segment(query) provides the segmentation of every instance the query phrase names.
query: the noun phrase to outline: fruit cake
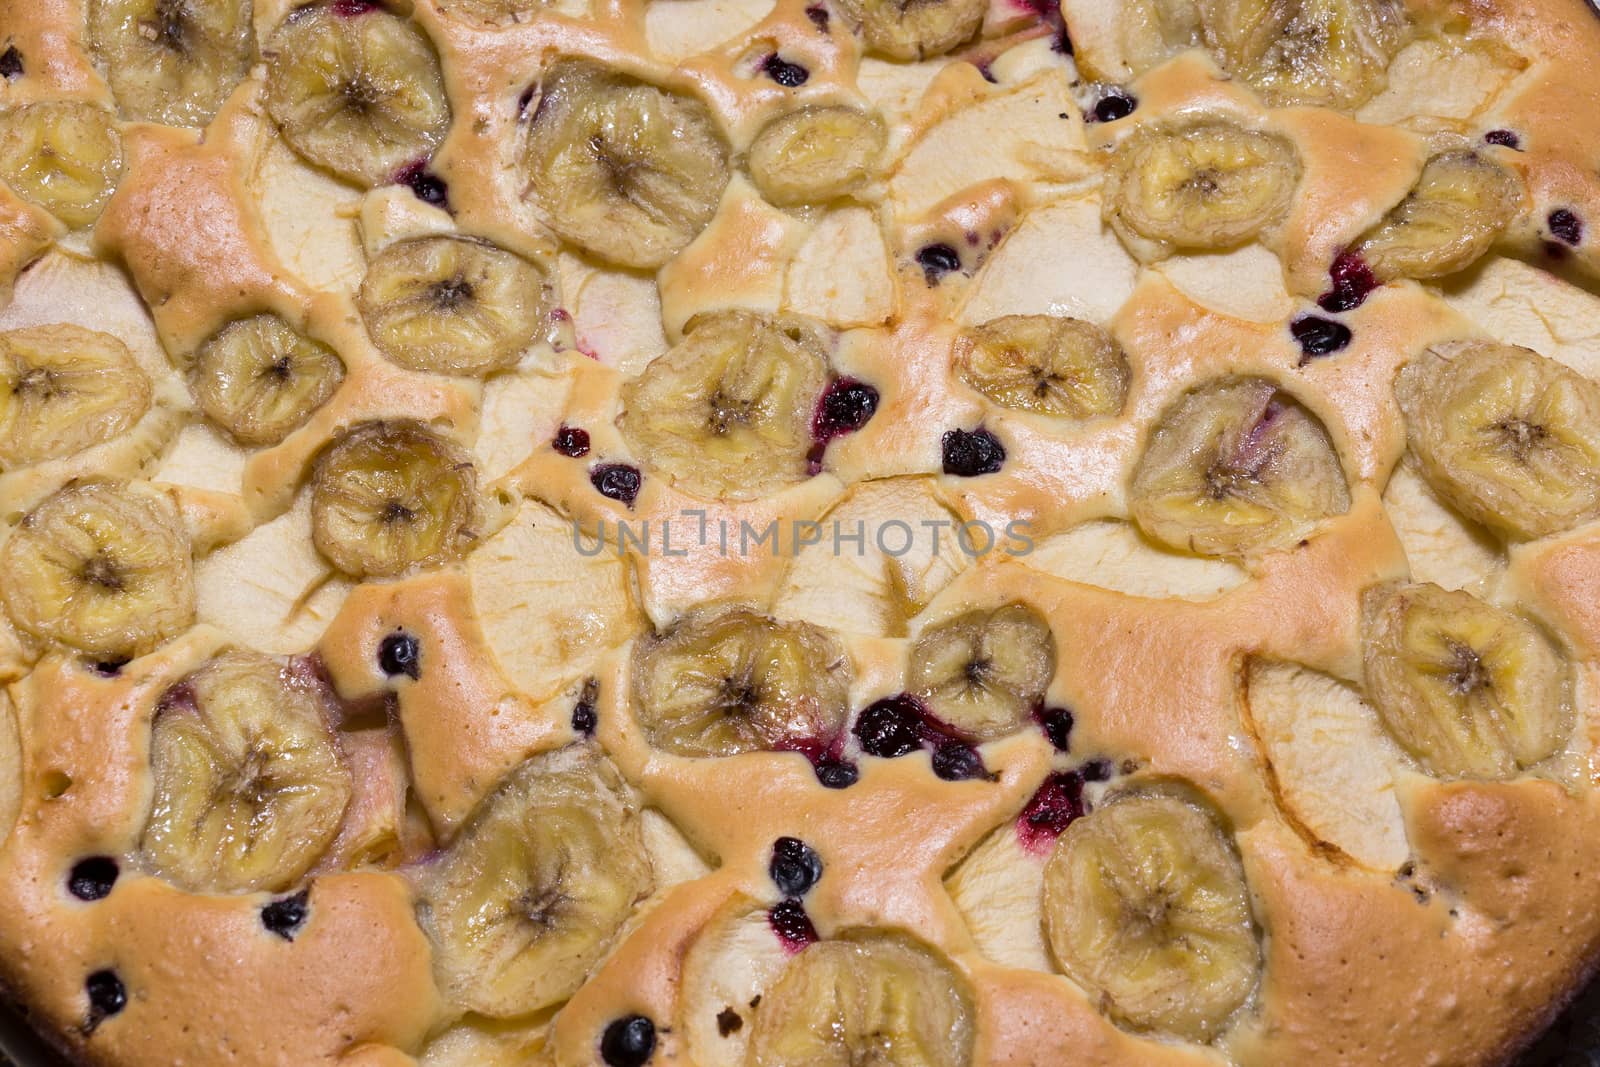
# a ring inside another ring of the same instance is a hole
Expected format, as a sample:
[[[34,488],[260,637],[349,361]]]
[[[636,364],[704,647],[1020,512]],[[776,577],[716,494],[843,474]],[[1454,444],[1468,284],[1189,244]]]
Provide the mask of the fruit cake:
[[[1600,675],[1600,18],[1581,0],[0,0],[0,989],[72,1063],[103,1066],[476,1067],[1463,1064],[1500,1063],[1533,1038],[1600,960]]]

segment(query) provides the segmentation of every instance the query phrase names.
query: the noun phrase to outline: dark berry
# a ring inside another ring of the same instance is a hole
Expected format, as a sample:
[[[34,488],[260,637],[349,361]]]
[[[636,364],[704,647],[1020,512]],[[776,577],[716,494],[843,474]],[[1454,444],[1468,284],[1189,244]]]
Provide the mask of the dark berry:
[[[1095,122],[1112,122],[1125,118],[1133,113],[1137,107],[1137,99],[1120,91],[1113,91],[1096,102],[1092,112]]]
[[[1582,242],[1584,230],[1583,221],[1574,213],[1567,209],[1557,209],[1549,214],[1547,222],[1549,230],[1554,237],[1567,245],[1575,247]]]
[[[1318,299],[1318,304],[1326,311],[1337,313],[1353,310],[1361,305],[1374,288],[1378,287],[1378,279],[1357,252],[1348,251],[1338,255],[1330,269],[1331,289]]]
[[[774,843],[772,857],[769,863],[769,874],[777,888],[787,897],[802,897],[819,881],[823,871],[823,866],[819,856],[813,849],[797,838],[785,836],[780,838]]]
[[[1352,341],[1352,331],[1342,323],[1317,316],[1303,316],[1290,323],[1290,331],[1300,346],[1302,352],[1301,367],[1315,358],[1332,354],[1346,348]]]
[[[107,660],[95,662],[91,667],[96,673],[106,677],[117,677],[129,661],[125,660]]]
[[[962,265],[959,253],[948,244],[936,243],[925,246],[916,253],[916,261],[923,268],[927,285],[936,285],[944,275],[961,270]]]
[[[813,419],[813,435],[820,443],[859,430],[874,416],[879,400],[879,393],[873,386],[851,378],[841,378],[834,381],[824,393]]]
[[[84,984],[89,1003],[86,1031],[91,1032],[106,1018],[119,1014],[127,1006],[127,993],[124,984],[113,970],[100,970],[89,975]]]
[[[597,714],[596,703],[598,695],[598,681],[592,678],[585,682],[578,701],[574,708],[571,721],[574,732],[587,736],[592,735],[597,727]]]
[[[633,1014],[613,1020],[605,1029],[600,1044],[601,1058],[608,1067],[640,1067],[649,1061],[656,1047],[656,1032],[654,1023],[644,1015]]]
[[[353,17],[363,15],[377,9],[378,5],[372,0],[334,0],[332,7],[334,13],[342,17]]]
[[[775,53],[766,60],[763,70],[772,80],[783,87],[794,88],[804,85],[809,78],[809,71],[802,65],[784,60]]]
[[[1486,143],[1520,151],[1521,147],[1520,137],[1514,132],[1506,129],[1497,129],[1486,132],[1483,139]]]
[[[936,746],[932,758],[932,769],[938,778],[948,781],[956,781],[987,778],[988,773],[981,756],[971,745],[958,741],[946,741]]]
[[[4,52],[0,54],[0,76],[9,81],[22,75],[24,71],[21,52],[13,45],[6,48]]]
[[[852,730],[867,754],[881,758],[897,758],[918,750],[921,744],[921,725],[924,711],[917,699],[905,693],[877,701],[865,709],[858,718]]]
[[[404,675],[416,681],[420,675],[420,646],[416,636],[403,632],[397,632],[385,636],[380,643],[378,659],[380,667],[387,676],[392,677]]]
[[[743,1018],[731,1008],[725,1008],[718,1013],[716,1020],[719,1036],[726,1037],[742,1029],[744,1022]]]
[[[805,13],[819,31],[827,32],[830,20],[830,16],[827,8],[819,4],[807,7]]]
[[[859,771],[855,764],[839,760],[820,760],[814,766],[818,781],[827,789],[845,789],[854,785],[859,779]]]
[[[261,920],[265,929],[291,942],[304,924],[309,914],[309,890],[304,890],[294,895],[268,903],[261,909]]]
[[[576,458],[587,454],[590,449],[590,437],[587,431],[579,428],[562,425],[553,437],[552,446],[556,452],[569,457]]]
[[[1079,768],[1079,773],[1085,782],[1106,782],[1113,776],[1115,768],[1111,760],[1101,758],[1090,761]]]
[[[984,428],[969,432],[959,429],[948,431],[942,436],[942,463],[944,473],[962,477],[972,477],[1000,472],[1006,458],[1006,450],[998,438]]]
[[[73,867],[69,875],[68,888],[72,895],[82,901],[91,902],[102,900],[110,894],[119,876],[119,864],[110,857],[98,856],[82,860]]]
[[[618,501],[631,508],[636,500],[642,481],[641,475],[637,468],[623,464],[606,464],[595,467],[591,472],[590,477],[591,483],[602,496]]]
[[[769,910],[769,924],[788,950],[797,951],[818,940],[817,932],[801,901],[794,898],[785,898]]]
[[[1017,820],[1017,832],[1023,846],[1035,852],[1046,848],[1076,819],[1086,812],[1083,796],[1084,778],[1080,772],[1057,772],[1049,776],[1030,799]]]
[[[1074,715],[1069,709],[1061,707],[1049,707],[1038,710],[1036,717],[1045,735],[1055,749],[1061,752],[1068,752],[1070,748],[1070,734],[1074,724]]]
[[[408,187],[419,200],[437,207],[448,208],[448,187],[444,180],[427,171],[427,160],[419,160],[405,166],[395,176],[395,183]]]

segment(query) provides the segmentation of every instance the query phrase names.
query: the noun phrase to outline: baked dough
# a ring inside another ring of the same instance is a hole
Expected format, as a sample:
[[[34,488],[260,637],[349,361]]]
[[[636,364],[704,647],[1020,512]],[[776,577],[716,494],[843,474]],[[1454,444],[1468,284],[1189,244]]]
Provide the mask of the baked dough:
[[[652,1021],[651,1064],[741,1064],[787,959],[769,866],[779,839],[800,838],[824,864],[801,913],[824,940],[913,936],[968,988],[972,1064],[1470,1064],[1500,1062],[1539,1032],[1600,960],[1600,810],[1592,703],[1600,645],[1600,525],[1508,542],[1444,499],[1411,452],[1393,385],[1400,368],[1434,346],[1481,338],[1522,346],[1600,378],[1599,18],[1580,0],[1409,1],[1383,89],[1355,107],[1277,106],[1205,48],[1177,46],[1136,72],[1120,51],[1151,3],[993,1],[945,55],[895,59],[856,5],[754,0],[555,0],[486,22],[476,2],[395,5],[436,54],[451,120],[419,180],[367,189],[296,152],[268,110],[269,41],[294,12],[280,0],[247,6],[258,48],[203,130],[141,122],[87,39],[88,11],[76,0],[0,0],[0,48],[21,64],[0,83],[0,112],[58,99],[120,109],[121,177],[95,223],[74,230],[0,183],[0,332],[65,322],[116,336],[151,383],[148,404],[114,436],[68,454],[0,469],[5,537],[73,479],[124,478],[169,507],[192,548],[193,611],[123,664],[54,645],[11,612],[0,640],[0,986],[74,1062],[113,1065],[457,1065],[629,1063],[611,1028],[632,1015]],[[1048,624],[1054,664],[1041,706],[1072,710],[1065,751],[1030,721],[981,742],[979,778],[945,781],[924,752],[880,759],[840,726],[835,749],[689,756],[652,747],[634,685],[635,649],[700,606],[728,600],[830,633],[848,660],[848,715],[906,690],[908,651],[929,628],[972,608],[1026,604]],[[1226,828],[1248,891],[1260,976],[1221,1024],[1183,1037],[1137,1022],[1065,965],[1043,914],[1050,843],[1026,836],[1041,788],[1074,774],[1092,813],[1129,791],[1177,788]],[[613,764],[650,876],[573,993],[493,1021],[442,966],[432,872],[516,767],[568,745],[598,749]],[[185,892],[151,862],[153,727],[178,683],[230,646],[275,655],[321,687],[351,795],[313,863],[291,883],[231,892]],[[1383,727],[1363,664],[1363,593],[1405,578],[1465,590],[1534,621],[1570,664],[1571,721],[1555,754],[1497,779],[1433,774]],[[812,470],[716,497],[629,431],[624,398],[656,358],[727,310],[804,316],[824,338],[831,374],[877,390],[871,418],[826,444]],[[728,173],[705,218],[657,264],[586,251],[522,171],[531,98],[559,56],[694,99],[728,149]],[[1248,553],[1181,551],[1153,539],[1130,489],[1164,412],[1219,379],[1273,384],[1323,427],[1348,493],[1284,544]],[[387,356],[359,310],[366,265],[402,241],[456,234],[523,256],[549,281],[548,320],[487,376],[431,373]],[[313,537],[313,470],[344,431],[375,420],[423,426],[474,468],[468,542],[393,576],[340,573]],[[1300,161],[1295,193],[1279,219],[1221,250],[1163,247],[1106,221],[1103,174],[1129,135],[1218,116],[1277,138]],[[1349,343],[1313,359],[1290,328],[1330,286],[1329,267],[1406,198],[1431,154],[1465,145],[1514,175],[1520,201],[1486,257],[1439,278],[1390,280],[1336,319]],[[201,413],[184,379],[197,351],[229,322],[271,313],[337,353],[344,374],[326,400],[276,443],[245,448]],[[1077,421],[1004,406],[962,377],[955,355],[962,329],[1009,315],[1073,316],[1106,331],[1128,368],[1112,412]],[[751,147],[770,120],[800,105],[863,108],[881,121],[882,149],[857,185],[813,203],[774,205],[752,178]],[[721,552],[717,532],[774,522],[945,523],[910,553],[811,544]],[[955,541],[957,523],[1025,529],[1032,552],[970,556]],[[69,889],[79,863],[111,858],[116,884],[92,900]],[[571,532],[617,534],[621,522],[656,539],[621,556]],[[306,890],[293,938],[269,930],[262,910]],[[680,556],[658,540],[700,521],[712,536]],[[412,660],[385,668],[381,648],[396,633],[414,638]],[[633,468],[632,487],[597,491],[604,464]],[[825,786],[816,761],[853,765],[853,784]],[[364,0],[337,0],[332,18],[372,18]],[[569,428],[585,431],[586,451],[552,445]],[[124,996],[90,991],[108,973]]]

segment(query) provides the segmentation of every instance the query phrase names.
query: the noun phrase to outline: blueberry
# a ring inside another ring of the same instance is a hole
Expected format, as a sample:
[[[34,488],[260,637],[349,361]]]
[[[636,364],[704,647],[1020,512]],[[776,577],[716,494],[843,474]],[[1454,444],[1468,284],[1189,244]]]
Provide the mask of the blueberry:
[[[771,908],[768,915],[770,925],[785,945],[791,948],[802,948],[818,940],[817,932],[801,901],[794,898],[786,898]]]
[[[89,1003],[89,1011],[84,1031],[91,1033],[104,1019],[119,1014],[127,1005],[127,993],[124,984],[113,970],[100,970],[89,975],[84,984]]]
[[[637,468],[623,464],[604,464],[593,468],[590,477],[591,483],[601,495],[622,503],[631,508],[636,500],[642,481],[641,475]]]
[[[897,758],[918,750],[921,742],[922,709],[914,697],[904,694],[877,701],[864,710],[853,727],[853,731],[865,753],[881,758]]]
[[[959,253],[949,245],[941,243],[926,245],[916,253],[916,261],[923,268],[927,285],[936,285],[944,275],[961,270],[962,265]]]
[[[1512,131],[1504,129],[1497,129],[1486,132],[1483,139],[1486,143],[1520,151],[1521,144],[1519,135]]]
[[[1347,251],[1338,256],[1330,268],[1331,289],[1316,301],[1323,310],[1335,313],[1349,311],[1359,307],[1380,282],[1357,252]]]
[[[1137,106],[1137,99],[1118,90],[1114,90],[1096,102],[1093,109],[1094,120],[1098,122],[1112,122],[1125,118],[1134,112]]]
[[[428,171],[426,167],[426,159],[406,165],[396,176],[396,183],[407,186],[420,201],[437,207],[448,208],[448,186],[444,180]]]
[[[1549,230],[1554,237],[1567,245],[1575,247],[1582,242],[1584,230],[1583,221],[1574,213],[1567,209],[1557,209],[1549,214],[1547,222]]]
[[[71,870],[68,881],[68,889],[73,896],[82,901],[91,902],[102,900],[110,894],[119,876],[119,864],[111,857],[97,856],[81,860]]]
[[[1290,323],[1290,331],[1300,346],[1302,352],[1301,367],[1313,359],[1340,351],[1351,343],[1352,333],[1349,327],[1336,321],[1318,316],[1303,316]]]
[[[112,660],[98,661],[92,664],[92,669],[98,674],[104,677],[116,677],[127,664],[129,660]]]
[[[1037,717],[1045,735],[1055,749],[1061,752],[1070,751],[1070,734],[1074,724],[1074,715],[1069,709],[1061,707],[1050,707],[1040,711]]]
[[[988,773],[981,756],[972,746],[958,741],[946,741],[936,748],[932,757],[932,769],[938,778],[948,781],[957,781],[986,778]]]
[[[767,75],[776,83],[786,88],[795,88],[805,84],[809,77],[809,72],[804,66],[784,60],[778,54],[773,54],[765,61],[764,68]]]
[[[598,694],[598,681],[592,678],[586,681],[572,715],[571,723],[574,731],[585,736],[593,735],[597,725],[596,701]]]
[[[1026,843],[1041,843],[1058,837],[1072,822],[1086,813],[1087,807],[1083,796],[1084,776],[1078,771],[1054,773],[1045,780],[1026,804],[1018,820],[1018,830]]]
[[[303,890],[294,895],[271,902],[261,909],[261,921],[267,930],[290,942],[304,925],[309,913],[309,890]]]
[[[392,677],[404,675],[416,681],[420,675],[420,646],[416,637],[402,631],[386,635],[380,643],[378,659],[380,667],[387,676]]]
[[[775,841],[768,870],[770,876],[780,892],[789,897],[802,897],[819,881],[823,871],[823,865],[817,853],[798,838],[784,836]]]
[[[637,1013],[613,1020],[606,1028],[600,1043],[601,1058],[608,1067],[641,1067],[652,1057],[656,1044],[655,1024],[648,1018]]]
[[[998,438],[984,428],[969,432],[958,429],[947,431],[942,438],[942,461],[944,473],[962,477],[972,477],[995,473],[1001,470],[1006,458],[1006,450]]]
[[[813,421],[813,436],[823,442],[842,435],[857,431],[874,416],[879,400],[879,393],[873,386],[850,378],[841,378],[832,383],[824,394]]]
[[[0,54],[0,76],[7,80],[11,80],[22,75],[24,71],[22,57],[18,49],[13,45],[6,48],[4,52]]]
[[[590,451],[590,437],[587,430],[561,425],[552,439],[552,447],[560,454],[574,458],[581,457]]]
[[[1107,781],[1113,776],[1114,766],[1111,760],[1100,758],[1088,762],[1079,769],[1079,774],[1085,782],[1102,782]]]
[[[852,763],[834,760],[820,760],[815,765],[815,772],[819,781],[827,789],[847,789],[859,780],[859,769]]]

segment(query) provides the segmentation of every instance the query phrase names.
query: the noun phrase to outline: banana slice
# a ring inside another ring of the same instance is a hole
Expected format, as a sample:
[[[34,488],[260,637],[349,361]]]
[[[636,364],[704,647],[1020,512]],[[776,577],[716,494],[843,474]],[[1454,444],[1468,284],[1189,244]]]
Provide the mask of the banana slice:
[[[54,324],[0,332],[0,469],[7,470],[70,455],[113,438],[130,429],[150,408],[152,384],[127,347],[114,336],[68,324]]]
[[[16,194],[52,213],[70,228],[84,227],[98,218],[121,176],[123,165],[122,141],[109,111],[79,101],[50,101],[23,105],[0,114],[0,177]]]
[[[965,384],[1006,408],[1082,420],[1121,413],[1131,374],[1125,354],[1109,333],[1094,324],[1066,316],[1037,314],[1002,316],[963,331],[955,350],[956,370]]]
[[[547,273],[529,260],[482,240],[452,236],[429,236],[402,241],[389,246],[372,260],[358,296],[359,308],[373,341],[392,361],[411,369],[461,375],[482,375],[514,365],[544,326],[552,301],[553,281]]]
[[[839,0],[839,6],[846,19],[858,29],[868,50],[897,60],[920,60],[942,55],[973,38],[979,29],[988,6],[985,0]]]
[[[1386,67],[1409,38],[1409,26],[1401,0],[1197,0],[1206,41],[1230,73],[1241,78],[1273,106],[1302,105],[1354,109],[1384,88]]]
[[[1172,548],[1217,556],[1236,556],[1286,548],[1308,535],[1319,520],[1348,511],[1350,497],[1342,466],[1322,423],[1293,397],[1265,379],[1251,378],[1211,382],[1189,393],[1164,413],[1137,467],[1129,494],[1133,519],[1148,536]]]
[[[1080,71],[1092,81],[1124,84],[1177,54],[1201,43],[1201,24],[1195,0],[1062,0],[1061,9],[1070,33],[1074,57]]]
[[[775,985],[763,995],[756,1010],[747,1061],[753,1067],[813,1067],[829,1065],[869,1064],[899,1067],[964,1067],[974,1062],[974,994],[967,979],[935,951],[906,935],[868,931],[850,931],[837,938],[812,945],[792,959]]]
[[[651,746],[680,756],[728,756],[751,751],[777,749],[807,741],[827,741],[840,733],[848,713],[852,672],[848,656],[829,633],[807,623],[780,621],[746,608],[711,605],[695,609],[662,632],[637,641],[631,664],[634,710]]]
[[[758,133],[749,150],[748,163],[752,179],[769,202],[782,206],[825,201],[856,193],[873,177],[887,141],[887,128],[878,114],[838,105],[803,107],[774,118]]]
[[[175,126],[206,126],[232,91],[247,74],[256,56],[250,0],[90,0],[88,14],[88,44],[104,70],[121,112],[129,118]]]
[[[408,163],[428,157],[443,139],[451,118],[437,56],[427,37],[409,22],[378,7],[362,7],[350,14],[337,5],[296,10],[275,32],[267,48],[266,106],[290,146],[305,159],[367,188],[388,182]]]
[[[189,375],[190,387],[202,412],[239,442],[248,445],[274,445],[305,422],[333,394],[344,378],[344,364],[331,348],[302,334],[276,314],[264,314],[231,323],[199,348]]]
[[[530,188],[552,229],[563,238],[603,258],[625,266],[652,269],[662,266],[693,239],[712,218],[729,179],[728,149],[708,108],[699,100],[630,78],[586,60],[562,59],[548,68],[530,108],[523,158]]]
[[[1019,602],[991,610],[974,609],[926,629],[912,647],[907,689],[921,697],[938,719],[976,738],[987,740],[1016,731],[1042,701],[1055,671],[1056,650],[1049,624],[1032,608]]]
[[[827,365],[815,328],[800,318],[778,319],[744,310],[709,313],[690,321],[685,339],[649,364],[640,376],[623,386],[619,426],[633,453],[644,458],[681,488],[700,496],[741,500],[768,494],[807,479],[813,417],[826,385]]]
[[[1564,366],[1529,349],[1491,342],[1471,342],[1427,351],[1401,370],[1395,392],[1407,421],[1409,443],[1430,485],[1461,513],[1513,537],[1531,539],[1559,532],[1600,514],[1600,385]]]
[[[1507,168],[1467,148],[1438,153],[1427,161],[1417,181],[1405,198],[1357,243],[1354,250],[1378,279],[1433,278],[1458,272],[1484,256],[1498,236],[1521,210],[1523,199],[1520,181]]]
[[[13,622],[26,633],[44,642],[66,646],[105,661],[127,660],[146,653],[192,624],[195,608],[191,550],[184,524],[171,498],[154,490],[114,480],[74,481],[48,497],[20,521],[0,551],[0,597]]]
[[[1363,652],[1368,688],[1386,729],[1429,772],[1440,777],[1509,778],[1557,753],[1572,731],[1571,670],[1563,656],[1534,623],[1464,593],[1425,583],[1375,588],[1364,597]]]
[[[568,999],[604,955],[637,901],[649,893],[653,881],[635,808],[609,763],[584,746],[538,755],[523,763],[489,796],[443,858],[421,876],[418,915],[436,946],[435,964],[442,988],[462,1007],[493,1018],[521,1017]]]
[[[340,569],[355,577],[393,576],[413,567],[437,564],[458,556],[476,536],[471,529],[478,514],[476,473],[469,457],[462,449],[430,430],[410,422],[373,422],[347,432],[319,456],[314,469],[311,507],[313,540],[319,550]]]
[[[1300,156],[1291,141],[1279,135],[1252,130],[1225,119],[1208,119],[1178,127],[1143,126],[1119,144],[1107,169],[1102,211],[1107,222],[1127,241],[1132,235],[1176,249],[1221,249],[1244,243],[1280,220],[1287,211],[1301,175]]]
[[[1244,872],[1236,851],[1214,818],[1193,801],[1161,793],[1128,793],[1071,824],[1058,840],[1045,869],[1043,898],[1047,941],[1058,964],[1120,1023],[1138,1031],[1157,1031],[1193,1041],[1211,1041],[1250,996],[1258,981],[1261,960]]]
[[[142,854],[158,874],[191,892],[278,892],[296,884],[336,838],[353,791],[349,775],[321,708],[322,693],[305,681],[295,679],[277,662],[255,652],[235,649],[222,653],[169,691],[156,711],[150,748],[155,796],[141,843]]]

